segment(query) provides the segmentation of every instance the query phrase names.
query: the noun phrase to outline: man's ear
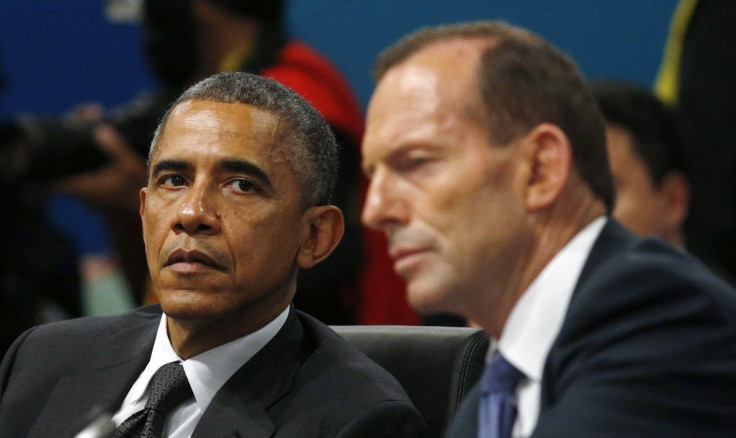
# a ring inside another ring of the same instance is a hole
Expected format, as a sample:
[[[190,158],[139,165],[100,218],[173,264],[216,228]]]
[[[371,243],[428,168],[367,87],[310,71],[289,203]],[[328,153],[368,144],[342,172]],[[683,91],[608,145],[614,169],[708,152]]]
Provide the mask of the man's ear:
[[[142,218],[145,212],[145,204],[147,192],[147,189],[148,188],[144,187],[140,189],[139,194],[140,204],[139,209],[139,213],[141,217]]]
[[[300,269],[309,269],[328,257],[338,244],[343,236],[344,230],[344,219],[341,210],[335,206],[331,205],[325,206],[312,206],[302,215],[302,221],[305,231],[305,235],[301,247],[297,256],[297,262]]]
[[[572,152],[569,140],[565,133],[558,126],[548,123],[542,123],[534,128],[522,138],[525,156],[530,164],[530,171],[525,192],[525,204],[528,211],[537,211],[553,206],[561,194],[569,178],[572,164]]]
[[[673,170],[667,173],[663,178],[658,189],[665,197],[666,204],[662,219],[667,223],[668,228],[676,232],[680,232],[688,215],[690,198],[690,187],[686,176],[681,172]]]
[[[139,209],[139,214],[140,214],[142,229],[145,234],[146,221],[144,219],[143,221],[146,208],[147,187],[140,188],[139,195],[140,202]]]

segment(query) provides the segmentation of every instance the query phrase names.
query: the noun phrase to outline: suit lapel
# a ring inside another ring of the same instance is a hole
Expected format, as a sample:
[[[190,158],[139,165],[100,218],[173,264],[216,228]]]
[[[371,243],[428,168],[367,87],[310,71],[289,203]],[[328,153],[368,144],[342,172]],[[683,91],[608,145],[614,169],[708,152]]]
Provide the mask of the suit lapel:
[[[275,403],[287,395],[291,390],[295,374],[309,353],[309,349],[305,347],[303,329],[292,308],[284,326],[270,342],[232,376],[218,392],[204,413],[193,434],[192,438],[209,437],[227,437],[260,438],[273,436],[276,430],[274,420],[276,413],[268,411]]]
[[[637,240],[625,229],[617,222],[613,219],[609,218],[595,242],[581,272],[573,297],[577,294],[581,287],[588,279],[592,271],[593,272],[612,255],[617,254],[627,245],[634,244]]]
[[[612,218],[608,218],[607,222],[594,244],[581,272],[580,277],[575,287],[565,320],[545,362],[542,381],[540,414],[556,402],[557,398],[555,384],[559,381],[552,374],[552,370],[556,368],[554,364],[561,351],[568,333],[578,323],[573,315],[590,313],[585,310],[586,296],[592,291],[597,292],[598,288],[590,286],[590,283],[599,280],[601,267],[612,257],[616,257],[629,246],[635,245],[642,240],[635,236]]]
[[[120,332],[100,342],[99,351],[90,356],[91,360],[89,368],[80,370],[77,374],[62,376],[54,388],[29,437],[38,437],[59,436],[74,431],[94,407],[99,407],[110,413],[114,413],[119,409],[120,404],[135,380],[148,362],[159,320],[157,316]]]
[[[246,389],[237,392],[223,388],[218,393],[209,406],[200,420],[192,436],[194,438],[206,437],[217,438],[224,437],[259,438],[272,437],[275,431],[275,425],[269,417],[260,401],[252,399]]]

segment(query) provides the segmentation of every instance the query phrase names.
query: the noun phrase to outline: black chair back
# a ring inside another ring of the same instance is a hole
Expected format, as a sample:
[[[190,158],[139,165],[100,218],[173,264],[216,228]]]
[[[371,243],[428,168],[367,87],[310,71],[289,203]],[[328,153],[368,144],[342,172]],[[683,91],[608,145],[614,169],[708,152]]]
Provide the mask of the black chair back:
[[[453,417],[461,401],[482,374],[486,352],[489,346],[489,337],[479,329],[460,327],[401,326],[332,326],[333,329],[364,353],[392,374],[403,386],[416,407],[423,415],[433,437],[441,437],[446,427]]]

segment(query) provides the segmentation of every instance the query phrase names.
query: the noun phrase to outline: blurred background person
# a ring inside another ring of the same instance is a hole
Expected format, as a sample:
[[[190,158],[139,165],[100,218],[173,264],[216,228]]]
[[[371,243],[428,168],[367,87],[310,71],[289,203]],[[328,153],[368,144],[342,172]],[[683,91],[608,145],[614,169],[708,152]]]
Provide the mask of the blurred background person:
[[[43,210],[38,190],[31,185],[21,187],[0,183],[0,227],[3,231],[3,249],[0,253],[0,358],[4,354],[16,337],[31,326],[82,315],[79,272],[76,268],[77,256],[70,240],[51,224]],[[0,57],[0,97],[2,93],[4,78]]]
[[[81,316],[82,312],[81,279],[77,267],[78,255],[71,241],[50,222],[43,209],[39,190],[30,186],[22,187],[0,184],[0,227],[3,231],[3,249],[0,253],[0,357],[4,354],[16,337],[26,330],[36,325]]]
[[[675,246],[684,248],[683,226],[687,217],[689,202],[689,186],[681,158],[682,146],[674,111],[665,105],[649,91],[627,83],[609,80],[592,82],[591,87],[606,121],[606,139],[610,165],[617,197],[613,217],[640,236],[657,236]]]
[[[729,0],[680,0],[673,15],[665,53],[655,87],[656,93],[666,102],[678,106],[678,123],[681,127],[684,141],[683,159],[688,169],[692,192],[691,208],[685,231],[688,249],[736,285],[736,143],[736,80],[736,2]]]

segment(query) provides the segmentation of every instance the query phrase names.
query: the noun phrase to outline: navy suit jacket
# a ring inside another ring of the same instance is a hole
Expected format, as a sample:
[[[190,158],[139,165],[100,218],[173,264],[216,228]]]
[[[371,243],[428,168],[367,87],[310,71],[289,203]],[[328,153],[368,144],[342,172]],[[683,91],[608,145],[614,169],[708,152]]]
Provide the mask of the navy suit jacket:
[[[704,268],[697,260],[654,239],[640,239],[610,220],[598,238],[584,267],[560,332],[548,355],[543,373],[540,414],[533,438],[582,437],[736,437],[736,291]],[[476,387],[464,401],[446,436],[467,438],[476,436],[479,392]]]
[[[285,325],[267,345],[230,378],[216,395],[198,423],[192,437],[405,437],[423,436],[426,430],[423,420],[395,379],[328,328],[313,318],[292,309]],[[79,319],[37,327],[25,333],[13,345],[0,366],[0,436],[4,438],[69,436],[95,404],[110,412],[116,412],[130,388],[149,360],[161,313],[158,305],[141,308],[123,316]]]

